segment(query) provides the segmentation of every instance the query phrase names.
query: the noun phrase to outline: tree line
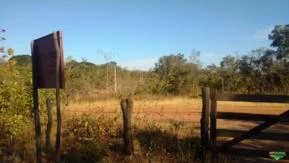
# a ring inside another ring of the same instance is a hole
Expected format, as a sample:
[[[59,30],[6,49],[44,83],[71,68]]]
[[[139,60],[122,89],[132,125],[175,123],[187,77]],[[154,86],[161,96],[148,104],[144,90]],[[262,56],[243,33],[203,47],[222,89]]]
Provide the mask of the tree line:
[[[265,48],[259,48],[251,51],[247,54],[236,56],[232,55],[228,55],[223,58],[219,65],[211,64],[203,68],[198,59],[200,52],[194,50],[189,57],[185,57],[185,55],[180,53],[167,55],[160,57],[153,68],[149,71],[128,70],[125,68],[118,66],[116,62],[109,62],[101,65],[97,65],[84,60],[79,62],[70,57],[66,60],[65,67],[66,87],[61,93],[63,102],[67,104],[71,101],[93,101],[98,98],[132,96],[152,95],[173,96],[183,96],[198,97],[201,93],[201,87],[210,87],[223,92],[227,92],[253,94],[289,94],[289,25],[276,25],[268,37],[271,41],[271,47]],[[0,127],[3,129],[0,133],[0,146],[15,139],[20,138],[23,133],[25,126],[32,116],[32,68],[30,55],[18,55],[14,56],[14,50],[11,48],[0,47]],[[39,102],[41,115],[45,115],[45,103],[47,98],[55,98],[55,91],[50,89],[39,90]],[[0,30],[0,37],[2,41],[6,41],[3,35],[4,30]]]
[[[191,55],[187,57],[183,54],[179,53],[162,56],[155,64],[154,68],[149,71],[130,71],[118,66],[116,62],[112,62],[102,65],[96,65],[87,61],[79,62],[72,60],[66,63],[68,89],[71,89],[71,93],[80,91],[95,90],[99,92],[107,90],[113,95],[113,67],[117,66],[118,94],[122,94],[129,91],[132,94],[139,94],[174,95],[197,96],[200,94],[201,87],[210,87],[223,92],[227,92],[253,94],[289,94],[289,25],[277,25],[268,36],[268,39],[271,40],[271,47],[255,49],[246,54],[240,55],[228,55],[224,57],[218,65],[214,64],[202,67],[198,58],[201,55],[199,51],[193,50]],[[105,86],[108,81],[109,87]],[[107,72],[109,75],[107,79]]]
[[[271,41],[271,47],[254,49],[247,54],[239,55],[228,55],[224,57],[218,65],[214,64],[202,67],[198,58],[200,52],[194,50],[189,57],[185,57],[185,55],[180,53],[167,55],[160,57],[153,68],[148,71],[128,70],[117,65],[117,63],[112,61],[101,65],[97,65],[84,60],[79,62],[70,57],[66,59],[65,73],[66,79],[66,88],[64,92],[68,98],[92,98],[104,95],[122,96],[123,95],[142,95],[142,94],[198,96],[200,92],[201,87],[211,87],[223,92],[228,92],[254,94],[289,94],[289,25],[277,25],[268,36]],[[0,74],[1,78],[1,95],[2,101],[8,101],[2,98],[8,98],[8,94],[14,91],[12,79],[13,76],[22,80],[13,80],[18,82],[19,86],[19,90],[31,87],[30,75],[31,73],[31,59],[29,55],[21,55],[13,56],[13,50],[9,49],[6,53],[1,47],[2,55],[0,64],[1,68]],[[27,73],[22,73],[22,71],[27,71]]]
[[[232,55],[228,55],[223,58],[219,65],[212,64],[202,69],[197,60],[191,58],[197,58],[193,55],[186,59],[183,54],[168,55],[160,58],[154,69],[153,73],[157,74],[159,78],[159,83],[160,93],[179,95],[185,94],[186,95],[197,95],[199,92],[201,87],[209,87],[219,90],[217,91],[227,92],[253,94],[289,94],[289,25],[277,25],[268,36],[271,41],[271,48],[258,48],[251,51],[247,54],[236,56]]]

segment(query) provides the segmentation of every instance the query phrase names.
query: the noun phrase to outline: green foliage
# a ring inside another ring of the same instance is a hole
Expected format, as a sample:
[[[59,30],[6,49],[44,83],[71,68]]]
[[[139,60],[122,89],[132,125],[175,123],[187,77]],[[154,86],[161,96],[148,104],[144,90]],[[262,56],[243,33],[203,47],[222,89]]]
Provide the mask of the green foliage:
[[[66,124],[65,129],[63,134],[69,137],[70,138],[75,138],[74,142],[85,140],[101,141],[101,139],[106,137],[107,136],[115,136],[119,134],[119,127],[120,126],[116,125],[117,117],[113,119],[106,118],[105,119],[103,115],[95,117],[94,117],[87,115],[83,115],[80,117],[75,117],[70,120],[69,123]]]
[[[75,117],[68,121],[64,127],[63,135],[64,137],[64,142],[70,147],[67,151],[68,154],[65,157],[65,161],[74,163],[83,162],[88,162],[86,163],[94,162],[98,162],[102,161],[104,157],[108,155],[108,145],[103,143],[111,137],[120,136],[119,130],[120,126],[116,123],[118,116],[112,119],[106,118],[102,115],[95,117],[90,116],[92,115],[84,115]]]
[[[77,145],[79,146],[75,146],[70,150],[68,155],[66,156],[65,161],[69,162],[70,163],[97,163],[103,161],[104,157],[106,157],[108,154],[108,148],[105,146],[98,143],[94,143],[88,142],[88,143]]]
[[[247,54],[239,57],[234,57],[229,55],[223,58],[220,64],[220,67],[213,65],[208,66],[208,67],[202,71],[200,83],[203,86],[207,86],[212,87],[219,90],[233,92],[241,93],[258,94],[289,94],[289,84],[288,86],[289,78],[289,38],[289,25],[276,25],[269,37],[272,42],[271,46],[277,48],[276,50],[263,48],[260,48],[253,50]]]
[[[289,80],[289,68],[288,33],[289,25],[280,25],[275,27],[268,39],[273,40],[271,45],[278,50],[262,48],[258,48],[249,52],[250,53],[240,56],[226,55],[219,65],[210,65],[202,69],[198,59],[200,52],[193,49],[192,55],[187,58],[181,53],[167,55],[160,57],[153,70],[148,72],[134,71],[129,71],[117,66],[117,94],[113,95],[126,96],[148,94],[175,95],[184,95],[197,97],[200,93],[200,88],[204,86],[214,88],[220,91],[252,94],[259,93],[268,93],[289,94],[289,88],[288,84]],[[87,99],[90,95],[86,92],[94,90],[95,94],[100,94],[104,92],[108,94],[113,94],[114,78],[113,74],[114,70],[113,67],[117,65],[114,61],[103,65],[96,65],[86,62],[79,63],[72,60],[67,64],[68,88],[67,92],[70,95],[84,91]]]
[[[67,62],[66,67],[67,88],[70,94],[71,93],[75,93],[75,91],[81,91],[85,92],[90,90],[92,89],[104,87],[101,82],[101,78],[98,77],[101,76],[105,76],[105,73],[102,71],[96,71],[99,70],[97,66],[91,63],[87,62],[83,62],[79,63],[75,61],[72,61],[68,63]]]
[[[66,75],[66,89],[62,95],[62,99],[66,100],[70,99],[93,100],[104,95],[125,96],[148,94],[179,95],[198,96],[200,93],[200,87],[207,86],[223,91],[242,93],[268,93],[289,94],[289,83],[288,33],[289,25],[277,25],[269,36],[272,41],[272,45],[276,50],[271,49],[259,48],[239,57],[228,55],[220,62],[220,66],[210,65],[205,68],[201,68],[198,58],[200,52],[193,50],[192,55],[187,58],[182,54],[178,53],[160,57],[153,70],[148,72],[138,71],[130,71],[118,66],[116,62],[112,62],[102,65],[96,65],[86,61],[78,62],[70,58],[66,65],[65,71]],[[14,50],[2,48],[1,53],[0,76],[0,110],[12,112],[19,114],[29,115],[32,109],[32,100],[31,57],[28,55],[23,55],[13,56]],[[50,90],[40,90],[40,108],[45,108],[45,99],[48,97],[54,98],[54,92]],[[117,92],[114,92],[114,68],[116,68],[117,82]]]
[[[146,127],[143,129],[138,129],[136,132],[136,136],[140,143],[143,148],[147,150],[147,155],[160,155],[168,157],[173,157],[177,160],[181,162],[192,162],[196,160],[200,157],[200,151],[201,149],[199,144],[190,138],[182,138],[178,137],[179,129],[183,126],[183,122],[172,121],[168,131],[162,126],[158,125],[157,123],[151,122],[146,122]]]
[[[27,55],[21,56],[13,56],[7,61],[0,65],[0,112],[6,112],[24,115],[24,116],[31,117],[32,113],[32,66],[30,61],[28,61],[32,59]],[[55,99],[55,89],[39,89],[39,107],[42,112],[46,112],[45,100],[48,98]],[[63,91],[61,91],[61,98],[64,102],[66,99]]]
[[[196,94],[197,90],[193,88],[199,85],[198,84],[199,65],[195,63],[195,59],[191,59],[192,62],[188,61],[184,56],[184,55],[179,53],[175,55],[172,54],[168,56],[164,56],[160,58],[158,63],[156,63],[154,70],[159,76],[160,83],[158,83],[163,85],[157,86],[161,88],[160,92],[164,94],[175,95],[190,95],[190,93]]]
[[[3,112],[12,112],[17,114],[28,115],[29,115],[31,110],[32,110],[32,94],[31,65],[24,66],[20,66],[16,65],[14,61],[10,61],[0,65],[0,111]]]
[[[276,47],[277,49],[277,59],[289,58],[289,24],[285,24],[287,25],[276,25],[269,36],[269,39],[272,40],[271,46]]]
[[[1,60],[0,65],[0,113],[8,114],[13,113],[19,115],[29,116],[31,110],[32,104],[32,97],[31,95],[32,91],[31,68],[31,64],[27,65],[20,66],[16,64],[15,60],[8,60],[14,57],[14,49],[10,48],[5,52],[4,46],[0,51],[1,57],[0,55]],[[0,34],[6,31],[5,30],[1,30]]]
[[[12,57],[8,60],[12,61],[12,60],[16,62],[17,65],[24,66],[31,65],[32,61],[31,56],[29,55],[17,55]]]
[[[103,66],[96,66],[95,64],[87,62],[77,62],[72,59],[70,61],[66,63],[65,69],[66,87],[65,92],[67,96],[71,99],[75,99],[77,97],[84,97],[89,98],[88,93],[89,91],[90,93],[96,90],[103,90],[105,87],[105,67]]]
[[[0,129],[1,127],[0,133],[0,137],[1,137],[0,141],[0,145],[9,145],[13,142],[22,138],[25,133],[25,129],[30,125],[29,121],[30,120],[25,117],[21,115],[5,113],[0,113]]]

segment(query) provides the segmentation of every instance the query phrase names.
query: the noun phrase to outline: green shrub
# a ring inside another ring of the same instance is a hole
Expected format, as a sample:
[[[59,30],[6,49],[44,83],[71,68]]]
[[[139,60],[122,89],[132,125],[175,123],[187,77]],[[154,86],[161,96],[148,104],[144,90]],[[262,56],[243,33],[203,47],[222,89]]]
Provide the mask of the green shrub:
[[[80,144],[72,148],[68,153],[65,159],[67,161],[65,162],[74,163],[94,163],[101,162],[108,154],[108,150],[107,146],[102,145],[98,143],[94,143],[89,142],[81,144]]]
[[[65,123],[63,135],[64,137],[64,146],[67,146],[67,153],[65,157],[65,161],[70,163],[91,163],[103,161],[104,157],[108,155],[109,151],[107,143],[108,138],[117,135],[119,131],[118,126],[116,123],[117,117],[113,119],[106,118],[102,115],[100,116],[80,115],[82,116],[76,116],[71,119]]]
[[[184,125],[183,122],[174,121],[170,121],[170,126],[166,129],[160,125],[159,125],[153,121],[152,122],[146,123],[146,127],[142,129],[137,129],[136,133],[136,137],[139,141],[141,146],[146,150],[147,154],[152,155],[160,156],[161,155],[165,157],[174,159],[180,162],[192,162],[199,159],[200,153],[200,146],[197,140],[190,137],[180,137],[178,136],[180,128]],[[172,160],[168,162],[173,162]]]
[[[28,115],[29,115],[29,111],[32,110],[32,92],[31,67],[29,66],[22,67],[15,65],[13,62],[9,62],[4,64],[0,65],[0,111],[13,112],[17,114]]]
[[[29,120],[25,117],[21,115],[12,114],[4,113],[0,113],[0,137],[1,137],[0,141],[0,145],[8,145],[17,140],[22,138],[25,133],[25,129],[29,124]]]
[[[93,117],[93,116],[86,115],[82,115],[80,116],[74,117],[65,124],[64,131],[64,136],[68,136],[76,141],[87,140],[97,140],[99,141],[106,138],[115,136],[119,135],[119,125],[117,125],[117,116],[113,119],[109,118],[107,118],[103,115]]]

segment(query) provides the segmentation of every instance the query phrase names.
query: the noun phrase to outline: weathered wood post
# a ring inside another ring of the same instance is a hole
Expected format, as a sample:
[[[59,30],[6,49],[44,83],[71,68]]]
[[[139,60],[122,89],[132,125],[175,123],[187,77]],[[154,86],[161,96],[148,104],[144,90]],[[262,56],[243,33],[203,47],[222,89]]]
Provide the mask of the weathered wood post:
[[[202,114],[200,122],[201,124],[201,136],[202,154],[203,159],[205,159],[206,151],[208,150],[209,146],[209,131],[208,133],[209,127],[209,121],[210,103],[210,89],[207,87],[203,88],[202,89]]]
[[[37,39],[32,42],[32,60],[33,82],[33,88],[34,116],[35,126],[36,148],[36,162],[41,163],[41,156],[42,152],[41,143],[41,130],[39,110],[38,101],[38,88],[56,88],[56,98],[57,120],[57,128],[55,150],[56,155],[55,162],[60,163],[61,162],[60,158],[61,150],[61,119],[60,96],[60,88],[64,88],[64,61],[63,56],[62,33],[58,31],[43,37]]]
[[[31,42],[32,61],[32,68],[33,90],[33,113],[35,130],[36,148],[36,161],[37,163],[41,163],[42,161],[41,154],[42,154],[41,135],[41,130],[40,115],[39,111],[38,94],[38,80],[37,73],[38,75],[37,66],[37,61],[36,48],[34,44],[34,41]]]
[[[48,120],[46,132],[46,151],[49,155],[51,151],[51,132],[53,123],[52,110],[52,103],[50,98],[47,98],[46,100],[47,112]]]
[[[60,163],[61,161],[61,132],[62,120],[61,115],[60,96],[60,74],[61,54],[62,52],[59,47],[63,45],[59,45],[58,41],[54,41],[55,46],[56,50],[56,70],[55,77],[56,99],[56,104],[57,122],[56,139],[55,150],[56,156],[55,161],[56,163]],[[60,37],[62,37],[60,33],[54,33],[53,36],[54,40],[61,39],[63,39]]]
[[[134,150],[133,145],[133,141],[131,125],[131,119],[132,113],[133,103],[132,99],[128,98],[121,100],[121,107],[123,114],[123,130],[124,148],[124,152],[129,155],[131,155],[132,154]]]
[[[211,162],[215,162],[216,156],[216,138],[217,132],[216,125],[216,121],[217,101],[217,94],[216,90],[212,90],[211,93],[211,102],[210,119],[210,142],[211,158]]]

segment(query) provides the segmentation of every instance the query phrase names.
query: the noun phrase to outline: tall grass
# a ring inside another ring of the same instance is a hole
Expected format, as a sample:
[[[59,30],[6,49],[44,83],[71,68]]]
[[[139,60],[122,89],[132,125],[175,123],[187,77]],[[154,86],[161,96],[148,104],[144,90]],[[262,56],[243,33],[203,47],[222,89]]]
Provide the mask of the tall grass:
[[[133,116],[132,121],[135,150],[135,154],[129,157],[122,153],[123,144],[122,137],[122,118],[119,99],[97,99],[87,102],[72,102],[67,106],[63,106],[63,114],[62,157],[65,162],[96,162],[196,162],[200,161],[199,127],[200,114],[202,104],[201,99],[197,99],[182,97],[158,97],[146,98],[136,97],[134,101]],[[16,162],[34,162],[34,130],[33,123],[29,122],[21,139],[14,142],[8,152],[6,148],[2,146],[0,148],[0,160]],[[223,111],[229,108],[244,112],[249,111],[261,112],[265,109],[269,110],[268,112],[280,112],[284,109],[288,108],[289,105],[261,103],[248,103],[218,102],[219,110]],[[219,162],[231,162],[234,158],[226,156],[220,156]],[[42,124],[42,133],[45,133],[46,123],[45,113],[41,116]],[[43,159],[49,161],[53,160],[52,155],[43,154]],[[44,135],[42,135],[42,144],[45,140]],[[56,134],[52,132],[52,141],[54,141],[53,136]],[[223,125],[230,125],[225,123]]]

